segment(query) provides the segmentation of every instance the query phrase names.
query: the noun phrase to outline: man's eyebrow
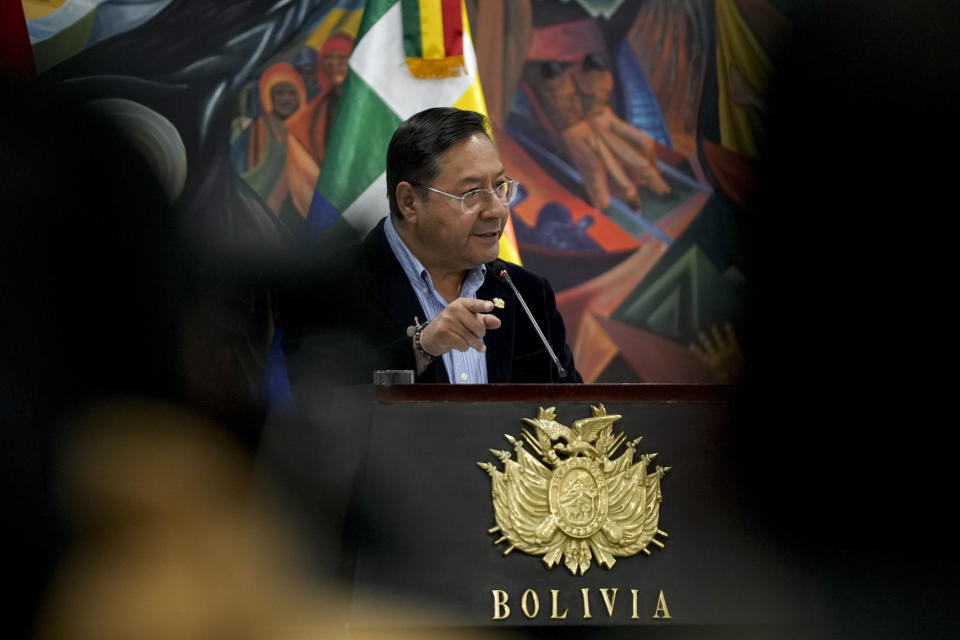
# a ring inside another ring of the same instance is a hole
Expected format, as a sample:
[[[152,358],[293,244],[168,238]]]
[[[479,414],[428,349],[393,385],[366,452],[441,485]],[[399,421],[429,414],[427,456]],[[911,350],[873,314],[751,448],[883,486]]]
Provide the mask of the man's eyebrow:
[[[469,175],[460,179],[456,184],[457,189],[470,187],[472,185],[481,186],[485,181],[485,176]],[[501,167],[499,171],[494,175],[495,180],[505,176],[505,168]]]

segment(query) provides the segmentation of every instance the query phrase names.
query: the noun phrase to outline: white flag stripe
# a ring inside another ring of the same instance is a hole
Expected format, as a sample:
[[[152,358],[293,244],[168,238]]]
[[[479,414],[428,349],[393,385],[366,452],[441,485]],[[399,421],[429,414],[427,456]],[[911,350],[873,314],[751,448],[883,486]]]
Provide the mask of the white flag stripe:
[[[454,105],[471,85],[477,75],[477,63],[471,40],[464,39],[464,58],[467,74],[451,78],[435,79],[417,79],[411,75],[405,61],[405,54],[403,50],[403,28],[400,2],[396,2],[365,35],[356,46],[350,58],[350,66],[383,100],[403,121],[428,107]]]
[[[384,171],[349,205],[342,215],[347,222],[364,236],[388,213],[387,189],[386,184],[386,172]]]

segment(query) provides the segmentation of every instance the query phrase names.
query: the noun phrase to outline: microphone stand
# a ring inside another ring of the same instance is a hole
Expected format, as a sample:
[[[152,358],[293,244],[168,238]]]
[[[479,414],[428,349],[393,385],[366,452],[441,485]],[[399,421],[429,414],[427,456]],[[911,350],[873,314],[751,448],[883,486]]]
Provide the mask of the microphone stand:
[[[523,298],[512,281],[510,276],[506,269],[501,269],[499,275],[510,287],[526,313],[537,334],[544,345],[556,366],[560,378],[566,378],[567,374],[549,343],[546,339]]]

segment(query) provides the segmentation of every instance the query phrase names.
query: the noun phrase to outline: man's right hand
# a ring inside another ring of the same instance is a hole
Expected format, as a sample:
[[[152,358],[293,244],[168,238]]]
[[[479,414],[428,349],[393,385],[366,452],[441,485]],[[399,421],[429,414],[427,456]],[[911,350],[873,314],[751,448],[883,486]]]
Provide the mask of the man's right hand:
[[[471,298],[457,298],[452,302],[423,329],[420,338],[421,347],[428,353],[434,356],[440,356],[453,349],[464,352],[472,347],[480,352],[485,352],[486,348],[483,342],[483,338],[487,330],[496,329],[502,325],[500,319],[489,313],[495,307],[491,301]]]

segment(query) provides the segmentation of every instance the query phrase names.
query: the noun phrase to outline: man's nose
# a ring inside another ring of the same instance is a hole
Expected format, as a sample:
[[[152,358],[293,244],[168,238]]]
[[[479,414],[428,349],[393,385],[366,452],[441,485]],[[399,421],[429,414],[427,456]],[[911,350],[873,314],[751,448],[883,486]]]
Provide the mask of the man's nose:
[[[508,210],[507,205],[503,204],[496,194],[488,192],[487,197],[479,214],[483,217],[506,217]]]

